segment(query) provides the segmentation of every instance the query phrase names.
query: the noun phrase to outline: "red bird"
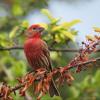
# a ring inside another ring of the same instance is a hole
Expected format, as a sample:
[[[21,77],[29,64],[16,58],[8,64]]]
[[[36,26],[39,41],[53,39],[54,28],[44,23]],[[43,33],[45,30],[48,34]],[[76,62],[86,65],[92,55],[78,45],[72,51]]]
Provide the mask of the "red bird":
[[[50,55],[47,44],[46,43],[46,42],[41,39],[41,34],[43,33],[44,29],[44,28],[37,24],[30,26],[28,29],[26,33],[27,37],[27,39],[24,44],[24,50],[26,57],[28,61],[28,62],[33,69],[34,71],[40,68],[44,68],[43,67],[47,69],[49,71],[53,70],[52,69],[50,57]],[[49,92],[50,96],[58,95],[59,97],[59,93],[53,80],[52,80],[50,84]]]

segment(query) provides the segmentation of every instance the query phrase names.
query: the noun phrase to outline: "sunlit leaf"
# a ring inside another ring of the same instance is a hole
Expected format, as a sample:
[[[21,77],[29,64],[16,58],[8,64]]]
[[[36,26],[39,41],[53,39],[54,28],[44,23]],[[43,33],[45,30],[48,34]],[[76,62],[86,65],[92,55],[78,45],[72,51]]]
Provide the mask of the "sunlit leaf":
[[[44,23],[40,23],[38,24],[46,29],[48,28],[48,25]]]
[[[71,32],[63,31],[62,33],[67,37],[73,41],[74,42],[75,41],[75,37]]]
[[[61,24],[63,27],[69,28],[81,22],[80,20],[74,20],[70,22],[65,22]]]
[[[10,39],[20,36],[23,32],[24,34],[24,31],[28,28],[29,24],[28,21],[23,21],[19,26],[15,26],[9,34],[9,38],[12,38]]]
[[[5,33],[1,33],[0,36],[0,45],[6,47],[12,45],[12,43],[9,39],[8,41],[8,35]]]
[[[87,35],[86,38],[88,40],[94,40],[95,39],[93,35]]]
[[[15,26],[9,34],[9,38],[14,38],[16,35],[17,30],[18,32],[19,27],[17,25],[16,28]]]
[[[95,32],[100,32],[100,28],[96,27],[93,27]]]
[[[29,22],[25,20],[25,21],[22,22],[21,26],[25,28],[28,28],[29,24]]]
[[[53,32],[61,30],[63,27],[59,25],[60,26],[54,26],[52,29]]]
[[[60,20],[60,18],[54,18],[51,23],[52,24],[57,24]]]
[[[81,22],[81,20],[77,19],[70,22],[71,27],[72,26],[77,24]]]
[[[54,19],[50,12],[49,13],[48,9],[42,9],[41,12],[45,15],[52,21]]]
[[[58,58],[58,53],[56,52],[50,52],[50,57],[51,55],[52,60],[56,60],[57,56]]]
[[[14,4],[12,8],[12,13],[16,16],[22,15],[23,13],[22,7],[20,5],[16,4]]]

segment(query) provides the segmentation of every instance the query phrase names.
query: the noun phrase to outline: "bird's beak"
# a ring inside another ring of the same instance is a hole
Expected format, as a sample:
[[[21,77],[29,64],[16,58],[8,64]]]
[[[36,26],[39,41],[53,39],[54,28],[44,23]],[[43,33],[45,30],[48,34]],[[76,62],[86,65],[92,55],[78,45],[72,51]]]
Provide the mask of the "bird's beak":
[[[39,32],[43,32],[44,30],[44,28],[43,27],[39,27],[38,30]]]

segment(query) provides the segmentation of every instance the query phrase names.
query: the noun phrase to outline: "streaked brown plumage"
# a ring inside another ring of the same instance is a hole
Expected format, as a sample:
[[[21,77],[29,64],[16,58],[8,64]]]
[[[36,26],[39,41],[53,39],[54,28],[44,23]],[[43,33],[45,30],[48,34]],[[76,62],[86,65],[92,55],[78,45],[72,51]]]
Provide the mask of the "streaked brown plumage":
[[[43,30],[43,28],[38,25],[33,25],[27,30],[27,34],[26,34],[28,38],[27,39],[25,42],[24,47],[24,51],[27,59],[30,65],[33,69],[34,70],[38,70],[36,69],[44,67],[49,71],[53,70],[52,69],[50,57],[50,55],[47,44],[40,38],[41,36],[41,34]],[[53,80],[52,78],[52,82],[50,84],[50,88],[49,90],[50,96],[59,95],[59,93]]]

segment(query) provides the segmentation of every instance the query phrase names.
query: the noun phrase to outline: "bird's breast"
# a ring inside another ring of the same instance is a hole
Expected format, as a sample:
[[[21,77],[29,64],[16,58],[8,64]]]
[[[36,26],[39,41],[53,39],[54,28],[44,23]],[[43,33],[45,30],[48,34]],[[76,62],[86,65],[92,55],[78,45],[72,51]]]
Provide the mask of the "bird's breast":
[[[36,39],[29,39],[31,40],[27,40],[24,45],[24,51],[30,53],[34,52],[32,53],[36,54],[36,52],[39,52],[41,50],[42,46],[41,45],[41,41]]]
[[[38,62],[40,61],[38,61],[42,53],[42,48],[41,50],[42,47],[40,42],[36,40],[35,41],[32,40],[26,41],[24,45],[24,52],[29,63],[29,64],[36,69],[41,65],[37,65],[40,64]],[[35,67],[36,67],[37,68],[35,68]]]

